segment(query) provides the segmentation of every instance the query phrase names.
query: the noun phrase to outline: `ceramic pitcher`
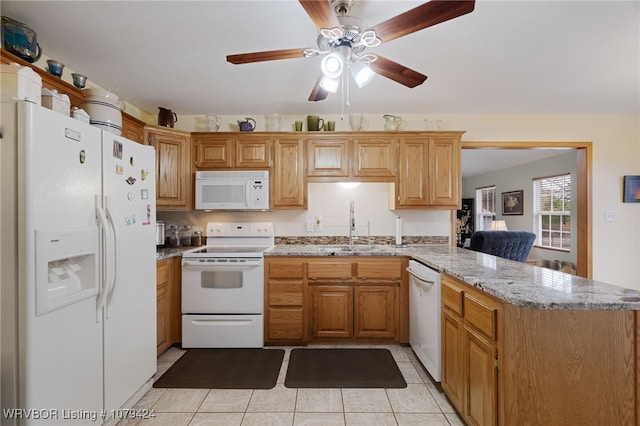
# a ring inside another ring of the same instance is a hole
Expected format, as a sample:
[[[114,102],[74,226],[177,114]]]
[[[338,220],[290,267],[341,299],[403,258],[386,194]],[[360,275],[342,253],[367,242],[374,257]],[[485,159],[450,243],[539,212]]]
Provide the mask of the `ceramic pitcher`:
[[[384,120],[385,118],[384,130],[387,131],[394,131],[398,130],[403,121],[401,117],[392,115],[383,115]]]
[[[176,114],[170,110],[165,108],[159,107],[158,120],[158,125],[173,128],[175,123],[178,121]]]
[[[251,132],[255,129],[256,123],[254,119],[252,118],[247,117],[244,121],[240,121],[240,120],[237,121],[239,128],[240,131],[247,132]]]

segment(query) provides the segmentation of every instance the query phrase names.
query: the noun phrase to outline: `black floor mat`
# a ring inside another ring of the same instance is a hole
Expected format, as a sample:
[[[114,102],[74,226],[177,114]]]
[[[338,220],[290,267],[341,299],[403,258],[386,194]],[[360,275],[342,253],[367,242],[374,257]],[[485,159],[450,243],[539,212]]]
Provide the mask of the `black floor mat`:
[[[157,388],[195,388],[218,389],[269,389],[275,386],[284,356],[284,349],[219,349],[190,349],[177,361],[152,385]]]
[[[386,349],[292,349],[290,356],[284,385],[289,388],[405,388],[407,385],[390,351]]]

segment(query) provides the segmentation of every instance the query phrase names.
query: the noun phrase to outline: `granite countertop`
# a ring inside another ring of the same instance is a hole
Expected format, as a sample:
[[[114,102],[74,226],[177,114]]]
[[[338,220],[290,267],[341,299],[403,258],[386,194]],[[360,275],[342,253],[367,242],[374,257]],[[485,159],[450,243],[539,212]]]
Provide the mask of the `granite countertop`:
[[[640,310],[640,291],[591,280],[549,269],[499,258],[494,256],[446,245],[433,244],[429,245],[410,245],[405,248],[397,248],[391,245],[357,246],[351,252],[345,246],[305,245],[278,245],[266,252],[264,256],[408,256],[439,271],[449,274],[506,302],[520,307],[536,309],[605,310]]]
[[[158,261],[166,259],[173,257],[181,257],[183,253],[189,251],[196,249],[200,247],[188,246],[183,247],[171,248],[170,247],[164,248],[157,248],[156,253],[156,260]]]

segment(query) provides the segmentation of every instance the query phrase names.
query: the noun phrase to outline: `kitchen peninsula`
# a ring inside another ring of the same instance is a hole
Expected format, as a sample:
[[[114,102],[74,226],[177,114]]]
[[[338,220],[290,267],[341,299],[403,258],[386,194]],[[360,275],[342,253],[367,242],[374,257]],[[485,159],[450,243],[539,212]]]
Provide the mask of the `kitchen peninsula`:
[[[547,269],[511,261],[484,254],[445,245],[411,246],[401,249],[390,246],[375,246],[366,250],[332,250],[326,246],[304,245],[279,245],[264,254],[267,262],[288,257],[298,260],[301,266],[318,257],[347,260],[373,258],[381,260],[397,257],[415,259],[443,273],[442,307],[442,385],[447,395],[468,424],[595,424],[637,425],[637,390],[639,362],[636,355],[640,334],[637,324],[637,312],[640,308],[639,292]],[[294,280],[301,284],[304,295],[302,309],[308,315],[309,306],[308,283],[301,274]]]

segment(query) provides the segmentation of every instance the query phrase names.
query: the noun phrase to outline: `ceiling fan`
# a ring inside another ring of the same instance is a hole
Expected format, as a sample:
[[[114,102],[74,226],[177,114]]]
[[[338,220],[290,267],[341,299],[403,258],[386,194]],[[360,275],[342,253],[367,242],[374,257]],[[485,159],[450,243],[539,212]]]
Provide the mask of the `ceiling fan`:
[[[363,87],[376,73],[410,88],[416,87],[424,82],[427,76],[379,55],[370,53],[364,53],[365,49],[374,47],[378,45],[474,11],[475,0],[432,0],[371,27],[367,28],[361,20],[348,14],[356,0],[298,0],[320,32],[317,41],[318,48],[308,48],[288,49],[228,55],[227,61],[234,64],[239,64],[325,55],[321,64],[322,72],[309,97],[309,101],[320,101],[325,99],[329,93],[336,93],[341,77],[345,79],[344,69],[349,69],[359,87]]]

